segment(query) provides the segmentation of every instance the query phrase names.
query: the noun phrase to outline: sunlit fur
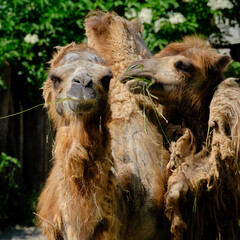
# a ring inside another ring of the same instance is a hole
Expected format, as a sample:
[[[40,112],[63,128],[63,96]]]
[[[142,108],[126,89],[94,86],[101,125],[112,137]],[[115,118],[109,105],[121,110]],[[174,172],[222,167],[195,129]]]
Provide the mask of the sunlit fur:
[[[96,109],[92,112],[81,115],[66,112],[62,116],[56,112],[54,100],[58,99],[58,89],[55,89],[49,77],[45,83],[43,89],[43,95],[45,100],[45,104],[56,129],[56,136],[54,150],[53,167],[42,192],[40,196],[37,208],[37,216],[39,224],[48,240],[66,239],[70,240],[89,239],[124,239],[123,234],[121,218],[117,215],[118,207],[118,202],[122,202],[121,193],[116,192],[116,181],[111,169],[114,167],[112,158],[110,152],[110,142],[108,130],[106,126],[106,115],[110,113],[107,104],[100,109]],[[50,71],[56,67],[61,66],[60,62],[66,54],[72,51],[87,51],[90,53],[95,51],[85,45],[79,45],[74,43],[59,49],[51,61]],[[100,79],[92,79],[101,90],[98,94],[103,94],[103,98],[107,98],[107,94],[100,85]],[[90,63],[90,70],[93,63]]]
[[[153,108],[147,98],[141,99],[127,91],[124,85],[119,82],[119,79],[129,65],[132,60],[152,57],[150,53],[140,36],[139,29],[139,24],[131,23],[115,14],[96,12],[89,15],[85,22],[86,34],[88,38],[88,44],[96,49],[107,61],[115,77],[111,80],[109,92],[109,100],[112,116],[107,122],[111,136],[111,148],[117,171],[117,178],[123,189],[130,211],[128,218],[127,231],[127,239],[143,240],[160,238],[164,240],[164,230],[168,231],[160,222],[164,220],[163,208],[164,204],[165,184],[168,173],[165,169],[169,156],[163,144],[163,136],[154,114]],[[149,116],[151,114],[156,121],[153,121]],[[144,107],[150,109],[145,112]]]

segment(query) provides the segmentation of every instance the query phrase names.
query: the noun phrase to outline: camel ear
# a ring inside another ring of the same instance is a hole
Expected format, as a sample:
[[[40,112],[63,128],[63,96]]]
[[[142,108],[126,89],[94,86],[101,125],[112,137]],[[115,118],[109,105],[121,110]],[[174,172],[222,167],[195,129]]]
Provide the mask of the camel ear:
[[[231,61],[231,58],[230,57],[226,55],[221,55],[223,56],[218,57],[215,62],[216,66],[222,71],[226,70],[227,67]]]

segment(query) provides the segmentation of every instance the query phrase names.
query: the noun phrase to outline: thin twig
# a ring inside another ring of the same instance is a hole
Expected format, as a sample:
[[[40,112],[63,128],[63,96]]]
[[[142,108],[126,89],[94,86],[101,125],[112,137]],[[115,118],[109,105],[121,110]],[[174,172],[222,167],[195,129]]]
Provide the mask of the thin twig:
[[[34,109],[38,107],[43,106],[46,104],[53,103],[53,102],[60,103],[64,101],[69,99],[70,98],[67,98],[63,99],[52,101],[46,103],[42,103],[28,109],[24,110],[20,112],[5,116],[1,117],[0,116],[0,120],[12,117],[26,112]]]

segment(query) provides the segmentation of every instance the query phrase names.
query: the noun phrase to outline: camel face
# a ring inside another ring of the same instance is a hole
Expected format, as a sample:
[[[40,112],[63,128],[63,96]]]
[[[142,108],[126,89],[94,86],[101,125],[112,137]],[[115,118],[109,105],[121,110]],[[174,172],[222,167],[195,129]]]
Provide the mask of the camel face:
[[[104,66],[103,60],[94,53],[85,49],[83,50],[76,50],[70,51],[63,55],[59,61],[51,69],[48,76],[52,84],[52,89],[53,101],[55,101],[55,108],[57,113],[61,115],[69,115],[73,114],[80,115],[84,115],[92,112],[98,109],[103,109],[106,105],[109,82],[112,77],[112,73],[108,67]],[[60,101],[64,99],[68,101]]]
[[[212,63],[208,63],[208,67],[201,62],[195,61],[189,57],[178,54],[180,55],[173,55],[157,58],[140,60],[132,62],[129,68],[120,80],[122,83],[126,83],[128,90],[136,94],[143,93],[141,94],[146,94],[146,88],[154,96],[155,96],[162,105],[176,107],[182,107],[186,110],[186,106],[191,106],[195,109],[199,109],[201,106],[203,101],[207,96],[222,80],[222,73],[224,69],[228,64],[231,59],[227,56],[211,56]],[[206,59],[208,60],[208,56],[206,55]]]
[[[143,93],[147,88],[151,94],[157,97],[160,103],[164,105],[175,104],[177,105],[185,95],[185,91],[188,91],[187,86],[191,85],[191,89],[196,91],[201,88],[204,83],[205,78],[203,73],[198,66],[194,64],[194,62],[187,58],[183,56],[169,56],[158,59],[145,59],[133,62],[130,66],[130,70],[125,73],[122,77],[120,81],[126,84],[128,90],[134,93]]]

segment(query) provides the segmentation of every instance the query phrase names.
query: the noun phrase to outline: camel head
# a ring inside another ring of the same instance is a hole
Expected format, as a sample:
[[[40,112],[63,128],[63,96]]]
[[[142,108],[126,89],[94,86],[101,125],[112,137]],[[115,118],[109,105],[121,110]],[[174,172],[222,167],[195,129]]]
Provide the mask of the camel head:
[[[111,77],[112,79],[112,74],[109,68],[105,65],[104,60],[99,57],[93,49],[91,49],[85,45],[80,45],[72,43],[62,48],[60,48],[51,61],[51,67],[48,73],[48,78],[45,83],[43,89],[43,95],[45,100],[45,104],[49,109],[52,118],[56,121],[62,121],[58,119],[63,119],[71,122],[71,118],[80,118],[86,115],[102,111],[105,109],[107,102],[107,94]]]
[[[140,33],[142,26],[137,20],[133,20],[130,22],[123,18],[113,13],[106,13],[101,11],[97,11],[89,14],[85,21],[86,34],[88,38],[88,45],[94,47],[109,63],[111,66],[117,63],[116,70],[117,74],[122,62],[129,64],[132,60],[137,58],[140,55],[146,58],[153,56],[147,48],[141,37]]]
[[[184,42],[171,44],[161,51],[153,58],[134,61],[123,76],[120,81],[126,84],[127,88],[132,92],[137,94],[146,92],[147,90],[153,96],[155,96],[162,105],[176,107],[184,110],[190,106],[196,110],[200,108],[205,99],[209,97],[209,93],[213,94],[213,90],[223,79],[223,71],[230,61],[229,56],[222,56],[218,54],[200,38],[188,37]]]

